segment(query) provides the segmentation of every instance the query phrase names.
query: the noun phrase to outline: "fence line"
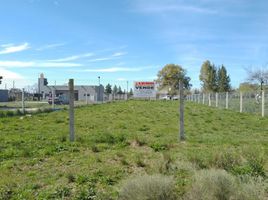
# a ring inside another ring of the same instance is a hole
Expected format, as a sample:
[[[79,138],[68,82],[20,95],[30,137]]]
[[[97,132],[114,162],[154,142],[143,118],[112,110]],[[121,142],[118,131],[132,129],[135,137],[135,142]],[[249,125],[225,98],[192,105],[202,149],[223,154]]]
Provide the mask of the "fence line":
[[[262,117],[267,116],[268,116],[268,92],[262,91],[260,92],[236,92],[214,93],[205,93],[193,94],[187,95],[186,100],[189,101],[214,107],[221,109],[228,109],[233,110],[238,112],[253,113],[261,115]]]

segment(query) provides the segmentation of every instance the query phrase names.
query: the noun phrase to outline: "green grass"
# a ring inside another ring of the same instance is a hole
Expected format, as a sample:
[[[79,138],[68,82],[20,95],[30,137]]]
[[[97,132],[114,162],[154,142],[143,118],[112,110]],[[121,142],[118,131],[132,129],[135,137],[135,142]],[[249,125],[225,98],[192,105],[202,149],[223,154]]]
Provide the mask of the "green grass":
[[[266,176],[268,168],[267,164],[268,146],[268,118],[263,118],[259,116],[218,109],[193,103],[187,102],[185,110],[185,120],[186,142],[181,144],[178,140],[178,101],[129,101],[82,107],[75,109],[75,122],[76,142],[72,143],[68,142],[68,111],[64,110],[51,113],[43,113],[22,118],[17,117],[0,118],[0,195],[5,198],[24,199],[116,199],[123,181],[131,176],[147,174],[164,174],[173,176],[176,182],[177,192],[180,195],[184,194],[191,184],[193,172],[192,167],[196,170],[212,168],[222,168],[235,175]]]

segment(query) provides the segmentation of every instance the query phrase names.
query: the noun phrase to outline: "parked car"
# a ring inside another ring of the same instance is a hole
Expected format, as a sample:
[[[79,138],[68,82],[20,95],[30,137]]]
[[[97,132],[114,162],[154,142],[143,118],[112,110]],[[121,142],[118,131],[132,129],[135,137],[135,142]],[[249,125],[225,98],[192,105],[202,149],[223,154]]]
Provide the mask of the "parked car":
[[[59,105],[68,104],[69,103],[68,99],[64,96],[60,95],[62,96],[55,97],[54,100],[54,104]],[[48,102],[50,104],[52,104],[52,97],[49,97]]]
[[[179,96],[175,96],[167,95],[160,98],[162,100],[179,100]]]
[[[179,100],[179,96],[174,96],[173,95],[172,100]]]
[[[162,100],[171,100],[171,96],[169,95],[167,95],[160,98]]]

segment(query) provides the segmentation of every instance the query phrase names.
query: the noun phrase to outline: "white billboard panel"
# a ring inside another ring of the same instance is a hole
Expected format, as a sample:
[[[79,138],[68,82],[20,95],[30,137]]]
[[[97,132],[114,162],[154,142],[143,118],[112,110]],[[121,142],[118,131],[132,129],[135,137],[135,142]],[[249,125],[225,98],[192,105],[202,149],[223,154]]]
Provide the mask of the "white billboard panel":
[[[134,98],[156,98],[156,87],[155,82],[141,81],[137,82],[134,82]]]

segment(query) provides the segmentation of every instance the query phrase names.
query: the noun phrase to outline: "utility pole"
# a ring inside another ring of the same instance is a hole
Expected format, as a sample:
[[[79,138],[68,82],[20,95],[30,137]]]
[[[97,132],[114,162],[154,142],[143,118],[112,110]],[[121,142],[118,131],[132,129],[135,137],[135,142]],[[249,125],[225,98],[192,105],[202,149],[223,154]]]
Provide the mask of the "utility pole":
[[[183,86],[183,82],[181,79],[179,82],[179,87],[180,101],[180,105],[179,109],[180,115],[180,126],[179,135],[180,141],[184,141],[185,140],[184,129],[184,97]]]
[[[70,142],[73,142],[75,139],[74,122],[74,79],[69,79],[69,118],[70,134]]]
[[[99,85],[98,92],[98,100],[100,100],[100,76],[98,76]]]

